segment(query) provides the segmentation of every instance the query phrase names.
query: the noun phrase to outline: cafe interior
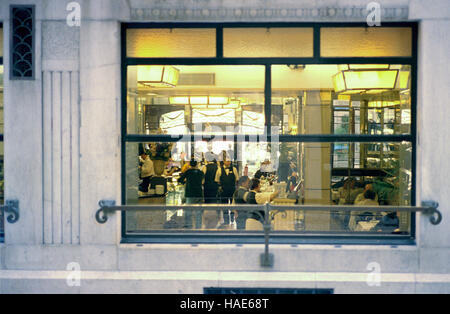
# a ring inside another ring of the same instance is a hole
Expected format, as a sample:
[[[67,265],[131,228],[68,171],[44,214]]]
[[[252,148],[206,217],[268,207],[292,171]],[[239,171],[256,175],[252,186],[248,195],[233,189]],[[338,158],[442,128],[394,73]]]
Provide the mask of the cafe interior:
[[[271,177],[261,177],[262,192],[280,191],[271,204],[325,205],[329,210],[318,211],[292,210],[275,216],[272,229],[278,232],[338,233],[343,232],[384,232],[409,233],[410,215],[406,213],[361,213],[349,214],[332,210],[335,205],[357,205],[354,200],[368,189],[375,190],[375,201],[380,205],[409,205],[411,198],[411,163],[412,149],[411,142],[339,141],[340,135],[401,135],[411,133],[411,69],[409,65],[389,64],[273,64],[270,69],[270,103],[267,109],[267,74],[263,65],[136,65],[127,67],[127,133],[137,135],[154,135],[166,139],[170,136],[172,140],[149,142],[126,142],[126,204],[149,204],[182,205],[184,201],[184,185],[177,182],[183,166],[192,159],[197,160],[200,167],[208,162],[204,156],[211,153],[220,158],[225,151],[240,176],[246,175],[252,178],[262,166],[270,166]],[[141,212],[127,213],[126,229],[132,233],[145,233],[161,230],[181,230],[186,214],[183,210],[162,210],[155,212]],[[147,150],[155,169],[155,177],[164,177],[167,184],[151,186],[147,191],[140,191],[139,155]],[[257,222],[248,221],[244,230],[236,230],[236,226],[222,227],[220,214],[216,225],[197,228],[198,233],[213,230],[250,232],[263,229]],[[378,228],[384,216],[396,218],[395,228]],[[301,139],[303,135],[318,135],[315,141]],[[350,225],[353,215],[357,221]],[[326,136],[335,136],[329,141]]]

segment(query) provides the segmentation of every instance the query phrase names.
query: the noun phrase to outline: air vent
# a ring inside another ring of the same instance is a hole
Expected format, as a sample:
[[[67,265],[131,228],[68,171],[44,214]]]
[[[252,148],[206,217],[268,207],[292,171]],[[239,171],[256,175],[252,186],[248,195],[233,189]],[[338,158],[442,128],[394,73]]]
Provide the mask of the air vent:
[[[199,85],[205,86],[203,85],[211,86],[215,85],[215,73],[186,73],[184,74],[180,74],[178,82],[177,86],[178,85],[193,86],[201,86]]]

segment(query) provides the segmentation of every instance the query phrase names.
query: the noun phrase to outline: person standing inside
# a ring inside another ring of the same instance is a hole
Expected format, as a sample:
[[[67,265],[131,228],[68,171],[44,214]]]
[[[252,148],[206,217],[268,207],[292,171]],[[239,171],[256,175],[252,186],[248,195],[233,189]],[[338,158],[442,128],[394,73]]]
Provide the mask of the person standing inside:
[[[238,173],[236,168],[232,166],[231,162],[228,158],[222,162],[224,163],[218,169],[216,173],[215,180],[219,185],[220,193],[220,202],[223,204],[232,204],[233,195],[236,189],[236,182],[238,181],[239,177]],[[229,210],[224,210],[223,213],[224,225],[230,225],[234,220],[233,213],[229,214]]]
[[[238,188],[233,195],[233,204],[239,204],[237,205],[246,204],[246,197],[247,197],[250,180],[248,176],[243,176],[239,178],[238,183]],[[237,210],[237,215],[236,219],[237,229],[241,229],[239,230],[245,229],[245,225],[248,214],[246,211],[241,211]]]
[[[206,165],[203,166],[202,170],[205,176],[204,183],[204,197],[205,203],[217,203],[218,199],[218,184],[215,180],[217,171],[219,167],[218,166],[217,162],[214,158],[212,161],[206,160]]]
[[[190,168],[183,173],[178,180],[178,182],[185,185],[185,194],[186,204],[199,204],[203,203],[203,189],[204,173],[198,169],[196,160],[192,159],[189,164]],[[195,226],[198,230],[202,225],[202,210],[195,210]],[[187,210],[185,217],[185,227],[190,229],[192,226],[192,210]]]
[[[155,175],[153,163],[149,156],[143,151],[142,151],[139,158],[140,166],[139,165],[140,171],[140,177],[142,181],[142,182],[139,186],[139,191],[145,193],[147,193],[149,188],[150,182],[150,178]]]

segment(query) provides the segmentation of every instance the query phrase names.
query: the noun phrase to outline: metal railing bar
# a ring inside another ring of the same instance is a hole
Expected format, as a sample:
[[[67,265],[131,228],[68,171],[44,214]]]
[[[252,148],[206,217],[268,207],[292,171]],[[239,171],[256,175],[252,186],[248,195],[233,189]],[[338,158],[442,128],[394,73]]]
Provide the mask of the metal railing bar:
[[[433,224],[438,224],[442,219],[441,213],[437,210],[438,204],[434,202],[423,202],[421,206],[398,206],[394,205],[370,206],[346,205],[279,205],[273,204],[251,205],[215,204],[163,205],[116,205],[114,201],[103,200],[98,203],[100,207],[97,211],[96,216],[97,222],[101,223],[105,223],[107,219],[107,213],[117,211],[140,211],[183,210],[191,211],[206,210],[232,210],[250,212],[255,212],[268,211],[268,213],[283,212],[290,210],[305,211],[322,211],[345,212],[359,211],[376,212],[421,212],[427,215],[439,216],[432,221]]]
[[[99,203],[100,209],[98,209],[95,215],[97,222],[102,224],[107,222],[109,212],[120,211],[153,211],[188,210],[186,211],[229,210],[244,211],[256,213],[260,216],[263,227],[264,245],[264,252],[260,256],[260,267],[273,267],[274,263],[274,255],[269,252],[270,233],[272,230],[272,222],[277,214],[284,213],[289,210],[308,211],[353,212],[351,211],[364,212],[421,212],[426,215],[429,215],[430,222],[434,225],[440,224],[443,215],[437,209],[439,203],[432,201],[426,201],[422,202],[422,206],[380,206],[328,205],[279,205],[266,203],[261,205],[209,204],[157,205],[116,205],[115,200],[101,200]],[[215,231],[202,230],[205,232],[199,233],[195,230],[196,235],[205,234],[210,234],[218,236],[227,234],[232,234],[233,230]],[[178,231],[171,234],[165,231],[157,232],[152,231],[150,234],[163,234],[175,236],[178,234],[183,235],[192,235],[194,232],[190,230],[183,232]],[[239,232],[234,236],[246,236],[247,232]],[[295,232],[300,235],[307,236],[308,232]],[[351,238],[353,233],[351,232],[345,235]],[[255,236],[255,231],[248,234]],[[356,236],[362,235],[359,231]],[[264,211],[264,215],[260,213]]]

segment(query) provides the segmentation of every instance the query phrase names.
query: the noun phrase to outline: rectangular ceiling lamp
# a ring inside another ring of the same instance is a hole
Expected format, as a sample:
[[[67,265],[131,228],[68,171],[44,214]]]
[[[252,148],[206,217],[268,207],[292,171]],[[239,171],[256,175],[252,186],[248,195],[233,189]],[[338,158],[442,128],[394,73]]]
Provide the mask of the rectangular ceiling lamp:
[[[370,90],[387,90],[395,88],[399,70],[372,70],[350,70],[339,72],[333,76],[333,83],[335,92],[344,92],[348,94],[362,92]]]
[[[368,89],[394,89],[398,73],[398,70],[363,70],[361,71],[345,71],[343,72],[345,84],[347,90]]]
[[[138,66],[137,75],[137,82],[152,87],[174,87],[177,85],[179,77],[179,71],[177,68],[170,66],[155,66]]]

